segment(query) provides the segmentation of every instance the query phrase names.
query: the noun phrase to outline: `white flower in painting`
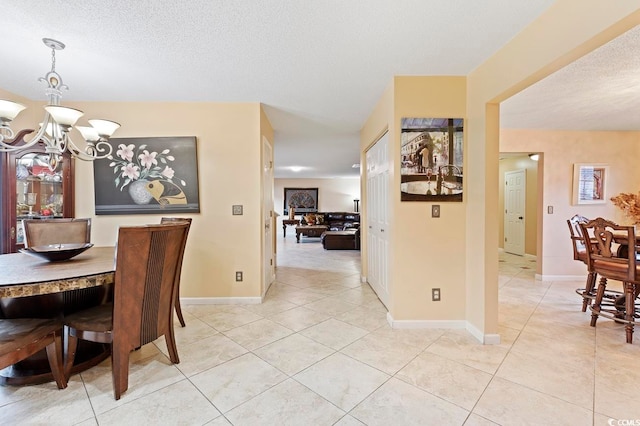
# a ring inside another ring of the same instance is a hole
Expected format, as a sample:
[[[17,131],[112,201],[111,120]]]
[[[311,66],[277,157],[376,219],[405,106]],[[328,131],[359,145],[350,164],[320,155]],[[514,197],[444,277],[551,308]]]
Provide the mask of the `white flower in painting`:
[[[122,175],[132,180],[137,180],[140,175],[140,171],[138,166],[132,163],[128,163],[123,169],[122,171]]]
[[[174,177],[174,170],[171,168],[167,166],[164,169],[161,174],[166,177],[166,178],[171,179]]]
[[[118,147],[117,154],[119,157],[129,162],[131,162],[133,158],[134,154],[133,149],[134,151],[135,145],[131,144],[127,146],[121,143]]]
[[[157,152],[152,152],[150,153],[146,150],[144,150],[143,153],[138,156],[140,163],[144,168],[149,169],[154,165],[158,164],[157,159],[156,161]]]

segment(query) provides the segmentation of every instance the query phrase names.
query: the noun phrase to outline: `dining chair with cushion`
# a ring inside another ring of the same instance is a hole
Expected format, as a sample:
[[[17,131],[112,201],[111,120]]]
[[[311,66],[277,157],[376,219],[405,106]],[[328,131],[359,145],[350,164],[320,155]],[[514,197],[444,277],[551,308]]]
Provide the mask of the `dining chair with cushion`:
[[[56,218],[54,219],[32,219],[24,220],[23,223],[25,234],[25,247],[33,247],[54,244],[90,243],[91,239],[91,218]]]
[[[45,349],[53,377],[59,389],[67,388],[67,380],[63,371],[62,346],[61,340],[62,330],[62,321],[55,319],[23,318],[25,319],[0,319],[0,370],[19,362]]]
[[[170,224],[120,227],[117,244],[113,303],[101,305],[66,316],[64,320],[66,341],[65,360],[65,375],[69,376],[74,360],[78,339],[110,344],[112,351],[112,374],[115,398],[117,401],[128,388],[129,354],[134,350],[164,335],[171,362],[175,364],[179,362],[173,327],[174,291],[188,226],[187,222],[177,222]]]
[[[187,232],[183,243],[182,252],[180,256],[181,260],[178,266],[178,271],[176,277],[176,281],[175,298],[174,302],[176,314],[182,327],[186,326],[183,315],[181,310],[180,297],[180,284],[182,265],[182,261],[184,256],[184,252],[186,245],[188,234],[192,220],[191,218],[169,217],[161,217],[161,224],[170,223],[182,222],[186,222],[190,225],[187,228]]]
[[[586,244],[588,268],[601,276],[592,308],[591,326],[595,326],[598,318],[602,316],[625,324],[626,339],[627,343],[632,343],[635,322],[638,317],[635,306],[635,301],[640,289],[640,271],[635,250],[628,250],[626,257],[618,257],[614,241],[616,235],[622,235],[629,241],[635,241],[635,226],[623,226],[602,218],[597,218],[586,223],[580,223],[583,235],[593,238],[592,243]],[[611,309],[606,308],[603,303],[608,279],[622,281],[624,291],[624,310],[622,311],[614,305]]]

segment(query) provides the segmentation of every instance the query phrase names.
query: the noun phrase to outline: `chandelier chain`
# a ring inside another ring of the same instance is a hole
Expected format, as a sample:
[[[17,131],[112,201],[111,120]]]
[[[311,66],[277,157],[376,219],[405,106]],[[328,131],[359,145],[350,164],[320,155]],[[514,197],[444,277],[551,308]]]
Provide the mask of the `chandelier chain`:
[[[56,49],[52,48],[52,52],[51,56],[52,56],[51,60],[52,62],[51,71],[54,72],[55,72],[56,58],[55,54],[55,50]]]

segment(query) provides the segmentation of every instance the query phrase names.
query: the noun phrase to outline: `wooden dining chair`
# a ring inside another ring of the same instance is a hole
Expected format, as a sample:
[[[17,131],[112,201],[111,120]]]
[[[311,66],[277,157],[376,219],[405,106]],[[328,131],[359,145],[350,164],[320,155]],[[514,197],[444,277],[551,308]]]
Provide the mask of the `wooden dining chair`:
[[[67,380],[63,372],[62,345],[61,341],[62,329],[62,321],[55,319],[23,318],[25,319],[0,319],[0,370],[13,365],[45,349],[53,377],[59,389],[67,388]]]
[[[635,241],[635,226],[622,226],[602,218],[597,218],[586,223],[580,223],[583,235],[592,237],[593,241],[587,245],[587,260],[590,268],[601,277],[593,304],[591,308],[592,313],[591,326],[595,326],[598,318],[602,316],[625,324],[626,339],[627,343],[632,343],[635,321],[638,316],[635,310],[635,300],[640,290],[640,270],[636,258],[636,250],[627,250],[627,257],[618,257],[614,243],[616,234],[623,234],[630,241]],[[624,291],[624,312],[620,312],[615,306],[611,309],[606,309],[603,303],[608,279],[622,281]]]
[[[585,286],[585,288],[579,288],[574,291],[583,298],[582,308],[582,312],[586,312],[587,307],[591,305],[592,301],[595,297],[595,291],[594,291],[597,278],[597,274],[592,270],[590,270],[586,252],[587,250],[580,223],[586,223],[590,220],[585,217],[577,214],[566,221],[568,225],[573,248],[573,255],[574,259],[583,263],[587,266],[588,274]]]
[[[31,247],[54,244],[90,243],[91,239],[91,218],[56,218],[54,219],[29,219],[23,221],[25,236],[25,247]]]
[[[181,260],[178,266],[178,272],[176,276],[176,283],[175,294],[174,299],[175,311],[178,317],[180,323],[182,327],[185,327],[186,325],[181,309],[180,298],[180,285],[182,265],[182,260],[184,256],[184,252],[186,245],[188,234],[192,220],[191,218],[169,217],[161,217],[161,224],[170,223],[182,222],[186,222],[190,225],[187,228],[187,232],[185,235],[185,239],[183,243],[182,252],[180,256]]]
[[[64,320],[66,341],[65,360],[65,374],[69,377],[79,339],[89,340],[94,342],[111,344],[112,352],[112,373],[115,399],[118,400],[128,388],[129,354],[134,350],[164,335],[171,362],[175,364],[179,363],[173,325],[174,294],[178,269],[181,260],[182,248],[188,227],[187,222],[177,222],[172,224],[121,227],[118,232],[113,303],[101,305],[66,316]]]

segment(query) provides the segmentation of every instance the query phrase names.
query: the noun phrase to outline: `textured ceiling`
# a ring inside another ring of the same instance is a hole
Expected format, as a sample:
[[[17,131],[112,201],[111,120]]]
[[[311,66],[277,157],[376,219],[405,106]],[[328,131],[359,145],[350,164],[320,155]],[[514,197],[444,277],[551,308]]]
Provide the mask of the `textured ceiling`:
[[[275,151],[276,177],[328,177],[357,176],[359,172],[350,166],[358,161],[358,131],[394,75],[467,75],[551,5],[554,0],[321,0],[315,1],[283,0],[1,0],[0,37],[3,43],[0,88],[34,99],[45,99],[42,84],[36,81],[49,70],[49,53],[40,40],[45,36],[67,43],[67,49],[57,54],[57,69],[71,89],[62,100],[97,101],[181,101],[262,102],[276,132]],[[300,173],[289,171],[289,166],[305,167]],[[126,117],[113,117],[126,127]]]
[[[640,26],[629,31],[510,98],[501,104],[501,128],[527,128],[569,130],[640,130],[640,54]]]

